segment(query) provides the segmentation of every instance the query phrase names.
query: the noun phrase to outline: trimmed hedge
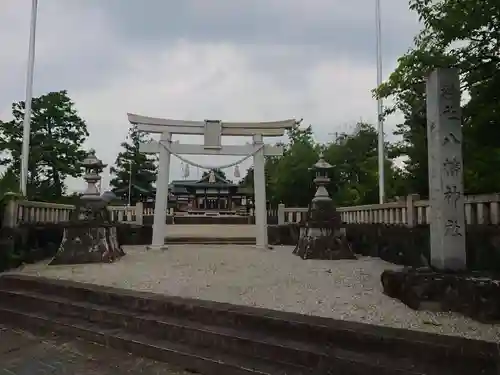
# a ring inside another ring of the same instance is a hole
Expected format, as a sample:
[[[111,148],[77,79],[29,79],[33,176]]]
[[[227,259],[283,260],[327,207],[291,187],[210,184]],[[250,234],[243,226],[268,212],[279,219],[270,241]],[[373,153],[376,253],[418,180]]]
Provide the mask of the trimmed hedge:
[[[411,228],[402,226],[375,224],[352,224],[346,226],[348,239],[356,252],[363,255],[379,257],[391,263],[409,266],[424,266],[430,257],[430,230],[429,225],[422,225]],[[466,232],[467,259],[468,269],[476,271],[486,271],[500,274],[500,226],[490,225],[468,225]]]
[[[422,225],[411,228],[404,226],[377,224],[347,224],[345,226],[348,240],[356,253],[366,256],[378,257],[394,264],[419,267],[426,266],[430,257],[430,234],[429,225]],[[469,270],[486,271],[500,274],[500,226],[488,225],[468,225],[466,237],[467,245],[467,257]],[[293,224],[268,226],[268,233],[269,243],[276,245],[296,245],[298,238],[298,224]]]
[[[429,258],[430,251],[429,232],[429,225],[424,225],[411,228],[403,226],[376,224],[346,224],[347,237],[355,252],[362,255],[378,257],[392,263],[410,266],[423,266]],[[31,263],[53,257],[57,251],[62,238],[65,224],[39,225],[32,224],[21,226],[17,228],[0,228],[0,272],[8,269],[17,267],[24,263]],[[469,270],[488,271],[500,275],[500,226],[484,225],[468,225],[467,230],[467,252]],[[123,245],[146,245],[151,243],[152,233],[152,227],[127,224],[117,224],[119,243]],[[298,238],[298,224],[288,224],[286,225],[270,225],[268,228],[269,244],[296,245]]]
[[[55,226],[43,227],[32,225],[24,225],[17,228],[4,228],[0,229],[0,271],[4,271],[13,268],[17,267],[24,263],[33,263],[45,259],[53,257],[57,251],[62,238],[63,229]]]
[[[59,224],[54,224],[38,225],[34,224],[22,225],[17,228],[0,228],[0,272],[13,268],[18,267],[23,264],[36,262],[54,257],[60,245],[65,225],[63,222]],[[152,235],[152,231],[151,227],[126,224],[117,224],[118,242],[122,245],[141,245],[150,244]]]

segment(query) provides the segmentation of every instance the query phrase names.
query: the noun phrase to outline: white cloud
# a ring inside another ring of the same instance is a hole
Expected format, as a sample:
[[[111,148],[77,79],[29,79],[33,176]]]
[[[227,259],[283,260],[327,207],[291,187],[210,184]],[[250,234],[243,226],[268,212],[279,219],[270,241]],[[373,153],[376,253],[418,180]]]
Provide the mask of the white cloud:
[[[158,44],[156,48],[140,49],[136,43],[129,45],[120,38],[105,15],[97,7],[85,6],[85,2],[74,3],[49,0],[40,3],[39,26],[37,37],[37,66],[35,78],[35,96],[51,90],[67,89],[82,117],[87,121],[91,135],[88,143],[106,163],[113,163],[129,128],[126,113],[131,112],[152,116],[193,120],[214,119],[244,121],[259,121],[304,118],[304,124],[312,124],[318,141],[326,141],[332,132],[345,130],[345,124],[353,124],[360,119],[373,122],[376,118],[376,104],[369,91],[375,86],[375,61],[361,61],[351,58],[345,51],[337,56],[333,54],[323,54],[319,47],[288,45],[240,45],[233,42],[207,43],[176,38]],[[0,116],[7,117],[11,101],[23,99],[29,24],[29,1],[2,0],[0,7],[0,44],[6,46],[2,49],[0,87],[7,87],[0,95]],[[236,158],[218,158],[194,157],[191,159],[211,165],[228,162]],[[181,178],[178,160],[172,162],[171,178]],[[343,12],[355,11],[343,3],[335,8]],[[81,181],[70,181],[71,188],[80,189],[83,185]],[[241,169],[245,170],[251,164],[247,161]],[[190,143],[201,139],[184,138]],[[303,63],[296,62],[299,57]]]
[[[272,73],[267,74],[250,70],[249,61],[260,56],[246,53],[244,49],[234,46],[220,45],[204,46],[184,42],[173,46],[167,51],[149,56],[132,56],[128,62],[130,69],[124,77],[117,77],[105,86],[76,92],[74,96],[81,114],[88,120],[91,131],[90,142],[107,162],[111,162],[118,151],[117,143],[124,138],[128,128],[126,113],[131,112],[165,118],[202,120],[207,118],[231,121],[262,121],[304,117],[306,122],[312,124],[318,136],[324,140],[328,134],[347,122],[353,122],[362,117],[366,120],[374,120],[375,105],[370,92],[374,82],[374,70],[364,66],[358,66],[341,61],[324,62],[303,73],[306,85],[293,89],[283,88],[273,80]],[[99,142],[103,139],[114,140],[113,144]],[[172,175],[178,178],[180,173],[177,169]]]

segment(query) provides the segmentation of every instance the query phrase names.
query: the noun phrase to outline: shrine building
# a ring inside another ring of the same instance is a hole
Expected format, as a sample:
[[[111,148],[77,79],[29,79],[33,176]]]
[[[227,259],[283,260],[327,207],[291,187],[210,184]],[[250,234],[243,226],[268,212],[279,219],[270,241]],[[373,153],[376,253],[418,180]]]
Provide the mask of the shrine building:
[[[200,212],[236,213],[251,207],[253,203],[253,191],[251,190],[226,180],[212,171],[199,180],[175,180],[170,183],[169,188],[169,206],[174,207],[175,211]]]

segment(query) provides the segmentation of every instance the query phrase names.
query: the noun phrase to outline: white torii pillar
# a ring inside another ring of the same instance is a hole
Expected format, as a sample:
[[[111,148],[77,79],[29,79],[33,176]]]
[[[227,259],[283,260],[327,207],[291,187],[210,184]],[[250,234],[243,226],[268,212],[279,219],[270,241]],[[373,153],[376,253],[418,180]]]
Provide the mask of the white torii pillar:
[[[256,243],[258,247],[267,248],[267,220],[265,178],[265,156],[275,156],[282,155],[283,151],[281,146],[264,145],[263,136],[283,136],[286,129],[291,129],[296,125],[296,121],[292,119],[283,121],[271,122],[243,123],[224,123],[218,120],[192,121],[183,121],[154,118],[132,114],[128,114],[129,122],[137,126],[139,131],[162,134],[161,144],[155,141],[141,144],[140,151],[147,153],[160,153],[160,162],[157,183],[152,247],[160,247],[164,248],[166,212],[167,206],[166,201],[159,204],[159,197],[164,194],[168,196],[168,172],[170,161],[170,153],[167,149],[167,146],[173,154],[196,155],[229,155],[246,156],[254,154],[254,168],[255,212],[257,232]],[[171,134],[191,134],[204,135],[204,145],[182,144],[171,142]],[[253,144],[241,145],[221,145],[221,135],[234,136],[253,136]],[[162,169],[167,171],[162,173]]]
[[[153,224],[152,243],[149,249],[166,249],[165,238],[166,219],[168,206],[168,190],[169,180],[170,158],[170,153],[166,147],[159,147],[159,166],[156,181],[156,190],[154,216]],[[161,135],[160,142],[170,144],[172,136],[170,132],[163,132]]]
[[[253,155],[254,167],[254,194],[255,216],[255,222],[257,231],[256,236],[256,243],[258,247],[267,248],[268,246],[267,223],[267,209],[265,171],[265,151],[263,147],[263,136],[259,134],[253,136],[254,146],[261,148]]]

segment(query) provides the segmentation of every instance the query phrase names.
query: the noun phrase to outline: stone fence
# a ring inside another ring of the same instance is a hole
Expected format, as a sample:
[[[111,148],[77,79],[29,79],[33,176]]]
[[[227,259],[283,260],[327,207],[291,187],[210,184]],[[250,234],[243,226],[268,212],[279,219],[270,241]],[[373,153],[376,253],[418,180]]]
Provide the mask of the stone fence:
[[[382,224],[403,225],[411,227],[422,224],[429,224],[430,212],[429,201],[419,199],[418,195],[411,195],[396,201],[384,204],[378,204],[338,208],[342,221],[348,224]],[[25,223],[55,223],[68,221],[71,213],[75,206],[69,205],[27,201],[10,201],[4,213],[3,226],[12,227]],[[485,195],[470,195],[465,198],[465,211],[467,224],[485,224],[496,225],[500,224],[500,194],[489,194]],[[153,216],[154,208],[145,208],[141,202],[134,206],[108,206],[113,220],[123,223],[143,224],[145,216]],[[304,208],[290,207],[280,204],[277,209],[268,210],[268,222],[281,224],[290,223],[298,223],[305,219],[308,209]],[[173,209],[169,209],[169,216],[174,215]]]
[[[75,209],[74,205],[59,204],[43,202],[38,202],[22,200],[17,201],[13,200],[8,202],[6,209],[5,208],[2,224],[3,227],[15,227],[21,224],[35,224],[56,223],[65,222],[69,220],[71,212]],[[144,208],[141,202],[135,206],[130,207],[126,206],[109,206],[108,209],[113,220],[125,223],[143,223]]]

